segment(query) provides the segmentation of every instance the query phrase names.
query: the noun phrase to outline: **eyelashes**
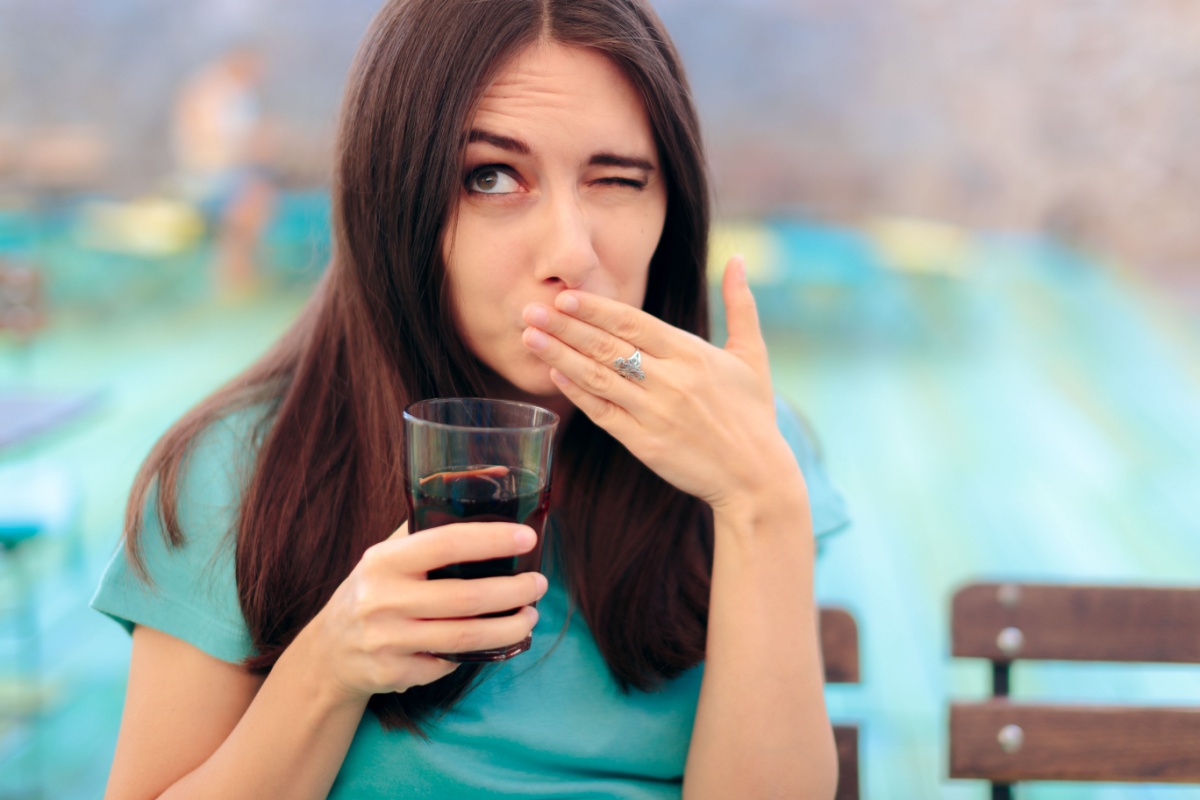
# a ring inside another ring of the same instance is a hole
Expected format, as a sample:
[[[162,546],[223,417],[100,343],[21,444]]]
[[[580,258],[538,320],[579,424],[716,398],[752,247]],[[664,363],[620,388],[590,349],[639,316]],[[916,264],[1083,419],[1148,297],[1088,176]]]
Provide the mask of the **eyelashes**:
[[[486,165],[470,171],[465,180],[465,186],[468,192],[479,194],[497,195],[512,194],[521,191],[520,186],[508,168],[498,165]]]
[[[489,164],[474,168],[468,171],[463,181],[464,187],[469,193],[480,195],[505,195],[519,193],[523,191],[514,171],[511,167],[501,164]],[[608,187],[631,189],[639,192],[647,187],[649,181],[626,177],[610,176],[596,179],[589,182],[593,185]]]
[[[621,186],[641,190],[646,187],[648,181],[626,178],[603,178],[595,182],[604,185]]]

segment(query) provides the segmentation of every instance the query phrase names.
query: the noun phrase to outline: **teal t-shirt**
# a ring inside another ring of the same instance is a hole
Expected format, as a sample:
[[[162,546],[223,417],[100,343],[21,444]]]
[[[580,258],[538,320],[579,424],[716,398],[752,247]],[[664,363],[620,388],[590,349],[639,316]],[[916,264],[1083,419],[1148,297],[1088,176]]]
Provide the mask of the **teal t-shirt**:
[[[428,740],[403,732],[386,732],[370,712],[363,717],[329,797],[350,799],[515,797],[528,798],[678,798],[700,688],[703,664],[654,691],[622,693],[612,678],[584,621],[575,613],[567,624],[568,600],[564,584],[551,572],[548,591],[541,601],[530,652],[486,669],[477,685],[446,714],[427,726]],[[247,474],[254,417],[245,411],[213,426],[197,443],[180,486],[180,518],[187,540],[182,549],[168,549],[159,533],[157,515],[147,514],[144,542],[146,564],[155,584],[148,586],[133,573],[123,549],[117,550],[102,579],[91,605],[132,631],[135,624],[150,626],[188,642],[218,659],[235,663],[255,653],[237,600],[232,533],[239,492]],[[844,527],[849,520],[841,495],[827,477],[806,429],[786,405],[777,401],[777,418],[805,475],[818,540]]]

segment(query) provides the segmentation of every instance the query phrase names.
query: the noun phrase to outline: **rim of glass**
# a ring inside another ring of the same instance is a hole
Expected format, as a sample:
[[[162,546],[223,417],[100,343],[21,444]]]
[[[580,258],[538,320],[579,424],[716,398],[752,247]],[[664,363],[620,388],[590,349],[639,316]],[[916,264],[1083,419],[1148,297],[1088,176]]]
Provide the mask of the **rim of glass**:
[[[438,428],[479,431],[484,433],[538,430],[543,430],[557,426],[560,420],[559,416],[554,412],[535,404],[519,401],[474,397],[455,397],[451,398],[429,398],[412,403],[403,411],[403,418],[419,424]],[[418,405],[457,402],[471,401],[497,405],[534,409],[550,417],[546,422],[504,427],[494,426],[482,426],[448,423],[424,419],[409,412]]]

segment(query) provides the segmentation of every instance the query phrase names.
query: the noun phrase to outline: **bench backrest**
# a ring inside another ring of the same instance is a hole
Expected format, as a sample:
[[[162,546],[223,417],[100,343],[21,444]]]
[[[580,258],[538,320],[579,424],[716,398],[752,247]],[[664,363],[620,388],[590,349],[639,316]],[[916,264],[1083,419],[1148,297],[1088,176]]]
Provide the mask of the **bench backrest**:
[[[957,702],[950,705],[949,777],[991,780],[994,798],[1010,797],[1012,783],[1033,780],[1200,783],[1200,708],[1061,705],[1010,700],[1010,665],[1019,660],[1173,663],[1200,663],[1200,588],[1117,587],[1006,583],[975,583],[962,588],[953,596],[951,616],[951,649],[954,656],[988,659],[993,667],[993,697],[981,702]]]
[[[856,620],[850,612],[842,608],[832,607],[821,607],[819,619],[820,638],[826,682],[831,683],[859,683],[860,677],[859,640]],[[836,800],[859,800],[860,794],[859,781],[858,726],[854,724],[838,723],[833,726],[839,762],[839,781]]]

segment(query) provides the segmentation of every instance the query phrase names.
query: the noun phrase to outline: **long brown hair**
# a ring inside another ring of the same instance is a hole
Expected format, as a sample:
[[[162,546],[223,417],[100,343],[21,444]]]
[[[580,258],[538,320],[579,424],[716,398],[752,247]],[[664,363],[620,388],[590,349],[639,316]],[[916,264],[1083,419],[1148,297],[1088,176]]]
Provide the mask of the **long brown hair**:
[[[191,443],[208,425],[238,408],[263,407],[256,461],[243,494],[236,530],[236,576],[241,608],[258,654],[246,661],[251,670],[268,671],[295,636],[320,610],[369,546],[387,537],[406,517],[402,477],[402,410],[408,403],[435,396],[485,395],[487,371],[469,352],[452,323],[440,245],[462,182],[462,163],[470,117],[484,88],[510,58],[539,40],[597,49],[619,64],[644,99],[669,186],[665,226],[650,269],[643,309],[686,331],[709,336],[705,267],[710,208],[697,119],[677,54],[653,10],[639,0],[394,0],[380,10],[356,56],[342,110],[333,199],[334,254],[325,275],[296,323],[266,356],[186,415],[157,444],[139,473],[127,507],[126,548],[134,565],[146,576],[139,543],[143,509],[156,483],[164,536],[176,547],[183,543],[176,487]],[[563,430],[555,467],[555,539],[547,543],[615,679],[626,689],[648,690],[703,660],[712,558],[712,525],[709,507],[664,482],[580,413]],[[440,681],[399,694],[375,695],[369,705],[385,725],[413,730],[435,710],[446,708],[464,693],[478,670],[465,666]]]

